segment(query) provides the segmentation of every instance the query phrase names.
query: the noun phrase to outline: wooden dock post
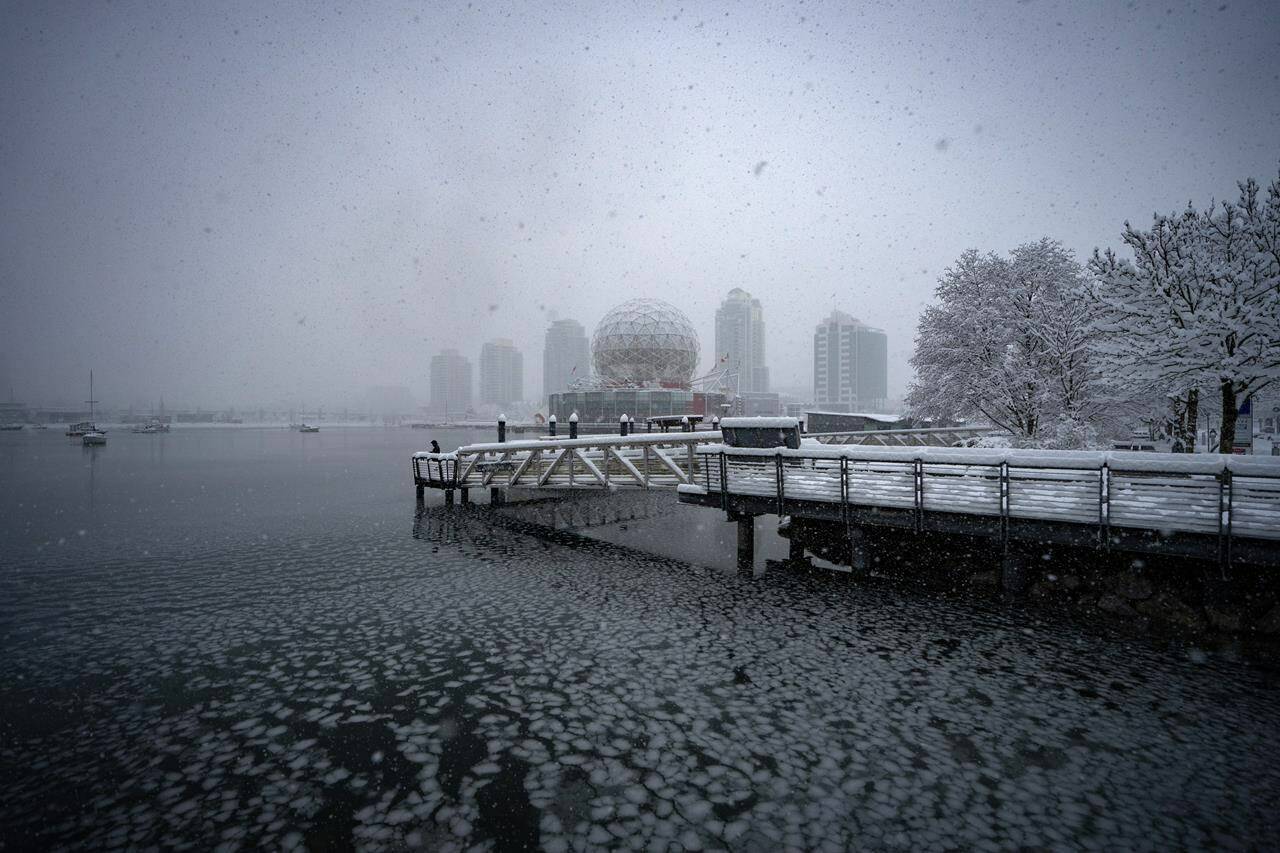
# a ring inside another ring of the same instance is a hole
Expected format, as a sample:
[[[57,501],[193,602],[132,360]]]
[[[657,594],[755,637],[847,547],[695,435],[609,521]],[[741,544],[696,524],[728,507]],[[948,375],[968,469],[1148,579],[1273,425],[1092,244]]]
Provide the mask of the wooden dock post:
[[[497,423],[498,441],[500,443],[505,443],[507,434],[506,425],[506,418],[505,414],[499,414]]]
[[[490,506],[502,506],[505,502],[505,497],[501,488],[497,487],[490,487]]]
[[[746,513],[737,515],[737,566],[740,573],[754,573],[755,531],[755,516]]]
[[[454,493],[453,489],[445,489],[445,501],[446,505],[452,505],[454,502]]]
[[[1002,554],[1000,572],[1000,587],[1003,592],[1012,596],[1017,596],[1024,592],[1029,584],[1031,574],[1028,556],[1021,548],[1017,548],[1011,543],[1007,543]]]
[[[548,421],[549,435],[554,437],[557,433],[557,418],[554,413],[550,415]]]
[[[847,533],[849,544],[849,565],[853,571],[868,571],[871,566],[871,558],[865,531],[860,527],[848,526]]]
[[[578,438],[578,424],[579,420],[577,412],[575,411],[571,413],[569,420],[569,436],[572,440]]]
[[[424,501],[424,485],[420,482],[415,485],[416,496],[416,500],[420,502]]]
[[[624,412],[619,419],[619,435],[623,437],[628,435],[629,420],[627,415]]]
[[[461,503],[465,505],[465,504],[469,504],[469,488],[464,487],[460,489],[461,495]]]

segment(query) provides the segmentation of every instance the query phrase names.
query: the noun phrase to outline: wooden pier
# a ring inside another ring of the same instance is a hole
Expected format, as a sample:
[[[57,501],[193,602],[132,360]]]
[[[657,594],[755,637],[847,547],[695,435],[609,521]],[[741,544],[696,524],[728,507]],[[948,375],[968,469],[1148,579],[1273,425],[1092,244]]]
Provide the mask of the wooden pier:
[[[807,443],[798,449],[732,447],[722,444],[699,447],[701,481],[677,487],[681,503],[720,508],[745,527],[764,514],[824,523],[850,542],[852,564],[858,563],[862,527],[880,527],[981,537],[992,540],[1013,572],[1022,558],[1011,543],[1060,544],[1106,550],[1168,554],[1216,561],[1226,567],[1236,564],[1280,566],[1280,459],[1222,455],[1000,450],[953,448],[826,447]]]
[[[999,549],[1007,574],[1015,574],[1026,550],[1017,543],[1055,544],[1138,553],[1156,553],[1216,561],[1225,569],[1233,565],[1280,566],[1280,458],[1216,455],[1012,450],[958,447],[986,430],[977,427],[801,435],[794,419],[725,419],[723,429],[633,434],[624,422],[616,435],[579,435],[573,422],[568,435],[508,442],[499,423],[499,442],[468,445],[448,453],[415,453],[412,458],[414,483],[420,500],[426,488],[443,490],[448,503],[458,491],[466,503],[471,488],[489,488],[492,503],[502,503],[507,490],[676,490],[680,503],[718,508],[740,524],[739,562],[752,562],[755,517],[766,514],[816,527],[847,541],[850,564],[865,560],[863,529],[875,527],[986,538]]]

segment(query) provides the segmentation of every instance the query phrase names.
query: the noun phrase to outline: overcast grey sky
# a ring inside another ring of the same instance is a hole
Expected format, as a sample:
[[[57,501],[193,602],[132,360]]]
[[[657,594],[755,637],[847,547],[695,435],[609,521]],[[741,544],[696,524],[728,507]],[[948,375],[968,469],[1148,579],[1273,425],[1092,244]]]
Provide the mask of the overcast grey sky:
[[[95,367],[102,400],[226,403],[284,400],[339,404],[375,384],[405,384],[424,399],[429,355],[451,345],[476,358],[483,338],[512,337],[526,353],[526,389],[540,386],[542,333],[550,317],[575,317],[590,330],[612,304],[639,295],[663,297],[690,315],[712,362],[714,308],[732,286],[745,287],[763,302],[775,386],[809,386],[813,325],[834,306],[889,331],[892,394],[905,389],[915,321],[940,272],[967,247],[1001,250],[1048,234],[1084,256],[1096,245],[1115,245],[1124,220],[1232,194],[1238,177],[1273,178],[1280,163],[1280,16],[1274,3],[679,4],[171,3],[37,2],[0,5],[0,370],[20,398],[80,400],[88,368]]]

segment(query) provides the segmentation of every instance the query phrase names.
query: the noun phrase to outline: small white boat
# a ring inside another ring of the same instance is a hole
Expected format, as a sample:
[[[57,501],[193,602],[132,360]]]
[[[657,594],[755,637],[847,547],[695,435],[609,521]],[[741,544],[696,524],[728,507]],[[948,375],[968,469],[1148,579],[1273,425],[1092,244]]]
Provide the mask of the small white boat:
[[[145,434],[166,433],[170,432],[170,426],[156,418],[152,418],[148,423],[135,426],[130,431],[136,434]]]
[[[86,401],[90,406],[91,420],[71,425],[65,435],[72,437],[81,437],[85,446],[106,445],[106,431],[97,427],[93,420],[94,412],[94,405],[97,401],[93,397],[93,371],[90,370],[90,399]]]
[[[304,433],[318,433],[321,429],[317,426],[311,426],[304,423],[298,427],[298,431]]]

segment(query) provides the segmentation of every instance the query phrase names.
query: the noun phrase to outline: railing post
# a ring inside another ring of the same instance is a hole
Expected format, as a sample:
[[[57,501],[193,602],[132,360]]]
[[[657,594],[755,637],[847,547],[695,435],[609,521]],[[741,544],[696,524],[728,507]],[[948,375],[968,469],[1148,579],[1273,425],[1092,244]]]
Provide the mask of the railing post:
[[[775,470],[776,482],[777,504],[777,511],[779,516],[784,515],[784,481],[782,456],[779,452],[775,457]]]
[[[498,443],[505,443],[507,435],[506,424],[506,418],[505,414],[499,414],[497,424]]]
[[[575,440],[578,436],[578,426],[579,420],[577,412],[575,411],[571,413],[569,420],[569,437]]]
[[[1101,545],[1104,550],[1109,550],[1110,540],[1109,524],[1110,476],[1109,465],[1104,462],[1100,470],[1099,487],[1099,530]]]
[[[1231,532],[1232,477],[1230,469],[1225,467],[1218,476],[1219,488],[1219,556],[1220,572],[1224,580],[1231,564]]]
[[[842,518],[847,534],[849,533],[849,495],[848,472],[848,458],[842,455],[840,458],[841,496],[841,506]]]
[[[913,462],[914,496],[916,519],[916,528],[917,532],[923,531],[923,464],[921,458],[916,458]]]
[[[1002,553],[1007,551],[1009,535],[1010,499],[1010,486],[1008,465],[1007,461],[1002,461],[999,466],[1000,515],[1001,521],[1000,534]]]
[[[727,511],[728,503],[727,481],[726,454],[722,449],[719,454],[720,489],[722,497],[722,509]]]
[[[555,437],[557,433],[557,417],[553,412],[548,419],[549,436]]]

